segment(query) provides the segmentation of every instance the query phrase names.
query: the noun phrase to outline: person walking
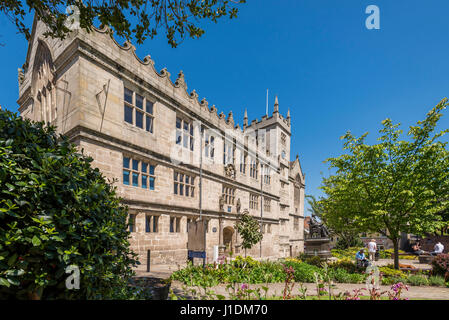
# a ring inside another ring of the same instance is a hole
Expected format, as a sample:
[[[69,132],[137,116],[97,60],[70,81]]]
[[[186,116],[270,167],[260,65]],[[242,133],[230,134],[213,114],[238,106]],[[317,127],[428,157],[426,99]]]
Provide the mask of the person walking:
[[[369,243],[368,244],[368,248],[369,258],[373,263],[375,259],[375,255],[377,250],[377,245],[375,239],[371,239]]]

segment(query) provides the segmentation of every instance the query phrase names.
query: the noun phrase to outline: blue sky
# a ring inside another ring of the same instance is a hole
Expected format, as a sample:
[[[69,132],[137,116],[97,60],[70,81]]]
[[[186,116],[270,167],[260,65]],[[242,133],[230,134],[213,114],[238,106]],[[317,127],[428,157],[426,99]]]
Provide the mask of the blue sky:
[[[244,108],[247,108],[250,120],[261,117],[265,112],[266,88],[270,91],[269,112],[273,111],[274,95],[278,95],[281,113],[285,115],[291,109],[293,135],[291,157],[298,154],[306,177],[306,193],[318,196],[322,175],[329,175],[328,166],[322,162],[327,158],[341,154],[342,144],[339,137],[349,130],[358,135],[368,131],[375,137],[382,120],[389,117],[406,127],[424,118],[426,113],[444,97],[449,96],[449,25],[447,21],[448,0],[373,0],[369,1],[357,0],[248,0],[247,4],[241,6],[238,19],[202,24],[207,33],[198,40],[186,40],[176,49],[170,48],[163,34],[136,47],[141,58],[150,53],[158,70],[167,67],[174,81],[179,70],[184,70],[189,90],[196,89],[200,99],[205,98],[226,114],[232,109],[236,121],[242,123]],[[2,27],[0,34],[0,65],[3,75],[0,80],[2,90],[0,104],[11,110],[17,110],[16,101],[18,97],[17,70],[25,61],[27,44],[24,38],[4,16],[0,16]],[[365,28],[366,7],[373,4],[380,8],[380,30],[369,30]],[[447,111],[440,123],[440,129],[449,127],[449,115]]]

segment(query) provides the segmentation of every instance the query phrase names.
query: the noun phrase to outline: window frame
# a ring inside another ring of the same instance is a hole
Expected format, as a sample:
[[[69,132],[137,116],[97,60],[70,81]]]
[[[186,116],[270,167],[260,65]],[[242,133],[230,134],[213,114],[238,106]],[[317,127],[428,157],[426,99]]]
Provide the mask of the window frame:
[[[259,196],[255,194],[250,193],[249,200],[249,205],[250,209],[257,210],[259,209],[258,204],[259,206]]]
[[[222,185],[222,195],[224,196],[225,204],[230,205],[234,205],[235,201],[235,193],[236,189],[232,187],[226,185]]]
[[[190,174],[187,174],[183,172],[174,170],[173,173],[173,193],[178,196],[181,196],[189,198],[195,198],[195,185],[196,177]],[[188,191],[189,189],[190,195],[186,195],[186,194],[187,189]],[[188,177],[188,181],[187,183],[187,179]]]
[[[140,188],[151,191],[155,191],[156,181],[156,165],[151,162],[147,161],[140,160],[127,155],[123,155],[122,170],[122,184],[131,187],[135,187]],[[128,172],[128,183],[125,183],[125,172]],[[145,177],[147,178],[146,183],[146,187],[143,187],[143,178]],[[125,167],[125,159],[129,159],[128,167]],[[146,166],[146,171],[143,171],[143,164],[147,165]],[[134,176],[137,180],[137,185],[134,184]],[[137,160],[137,169],[135,169],[134,164]],[[153,188],[151,188],[151,181],[153,181]]]
[[[180,145],[183,148],[188,150],[192,152],[194,151],[194,147],[195,137],[194,132],[193,121],[177,115],[176,118],[175,127],[176,131],[175,142],[176,145]],[[187,145],[186,147],[185,145],[185,138],[188,138]],[[179,128],[178,126],[178,119],[180,123],[180,124]],[[180,139],[178,142],[178,137],[180,137]],[[186,128],[186,124],[187,126],[187,131]]]
[[[155,102],[145,96],[147,95],[142,95],[133,90],[126,86],[124,86],[124,93],[123,97],[124,103],[124,122],[135,127],[143,130],[152,134],[154,134],[154,123],[155,115],[154,117]],[[126,118],[126,108],[131,108],[131,123]],[[137,113],[142,114],[142,125],[141,127],[137,125]],[[140,108],[137,103],[137,96],[142,97],[142,107]],[[127,101],[126,96],[128,90],[131,94],[131,102]],[[149,104],[151,104],[151,113],[149,110]],[[148,129],[148,121],[150,125]]]

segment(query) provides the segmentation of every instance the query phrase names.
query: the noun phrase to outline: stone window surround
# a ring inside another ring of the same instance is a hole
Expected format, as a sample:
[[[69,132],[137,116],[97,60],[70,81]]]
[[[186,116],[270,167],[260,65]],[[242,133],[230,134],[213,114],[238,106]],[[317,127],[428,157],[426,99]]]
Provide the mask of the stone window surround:
[[[227,185],[222,185],[222,195],[223,195],[225,200],[225,204],[230,205],[234,205],[235,199],[235,193],[236,189]]]
[[[216,136],[208,132],[207,131],[204,135],[204,145],[205,143],[204,149],[205,153],[205,157],[209,159],[213,162],[214,162],[215,152],[215,144]]]
[[[175,127],[176,133],[175,140],[175,144],[180,146],[183,148],[188,150],[192,152],[194,151],[194,141],[195,143],[193,120],[178,114],[176,114]],[[185,125],[187,125],[187,129],[186,131]],[[178,141],[178,137],[181,139]],[[187,143],[185,141],[187,137]],[[179,127],[177,126],[179,122]]]
[[[137,92],[141,90],[134,90],[130,88],[131,86],[124,85],[123,103],[124,107],[123,112],[124,110],[124,115],[123,119],[124,123],[126,123],[151,134],[154,135],[155,129],[154,113],[155,103],[152,99],[146,98],[148,97]],[[125,120],[125,108],[127,107],[132,108],[132,116],[131,123]],[[137,112],[142,113],[142,127],[137,126],[136,121],[136,116]],[[137,107],[136,99],[137,95],[142,97],[142,108]],[[126,101],[126,90],[129,90],[132,94],[131,98],[133,102]],[[151,112],[148,111],[147,101],[151,103]],[[147,129],[148,123],[148,119],[150,119],[150,126],[148,131]]]
[[[254,194],[250,193],[249,198],[249,205],[250,209],[259,209],[259,195]]]
[[[173,170],[173,193],[178,196],[186,197],[195,198],[195,185],[196,177],[190,173],[186,174],[185,172],[177,170]],[[190,195],[186,195],[186,191],[188,187],[188,189],[190,193]],[[188,182],[185,181],[187,181],[186,177],[189,177]],[[182,182],[181,179],[181,175],[182,177]],[[181,191],[182,189],[182,193],[181,195]],[[193,184],[192,182],[193,179]]]
[[[271,212],[271,199],[269,198],[265,198],[264,196],[264,211],[267,212]]]
[[[160,216],[159,215],[149,214],[145,214],[145,232],[148,233],[158,233],[159,231],[159,220]]]
[[[133,233],[137,232],[137,227],[136,223],[137,215],[136,213],[130,213],[128,216],[128,228],[129,232]]]
[[[181,221],[182,217],[176,216],[170,216],[169,219],[169,233],[181,233]]]
[[[263,180],[264,184],[270,185],[271,183],[271,177],[270,172],[271,174],[271,169],[269,165],[267,164],[265,165],[261,165],[261,168],[263,176]]]
[[[248,155],[248,154],[243,148],[239,148],[240,153],[240,157],[239,170],[241,174],[246,175],[246,162]]]
[[[250,168],[250,177],[256,180],[258,180],[258,172],[259,162],[256,157],[250,156],[250,164],[249,162]]]
[[[123,157],[122,167],[123,165],[122,172],[123,172],[122,177],[122,184],[128,187],[132,187],[139,188],[151,191],[155,191],[156,180],[155,169],[156,171],[156,166],[153,162],[142,160],[138,157],[133,157],[123,153],[122,159]],[[129,181],[128,179],[129,184],[125,184],[124,173],[129,172]],[[137,185],[133,185],[133,178],[134,174],[137,174]],[[146,176],[146,187],[142,187],[142,178]],[[129,159],[129,163],[128,168],[125,167],[125,158]],[[146,171],[142,171],[142,165],[144,162],[147,166]],[[137,161],[137,169],[134,169],[134,161]],[[151,181],[153,181],[153,188],[151,188]],[[153,173],[150,172],[153,171]]]

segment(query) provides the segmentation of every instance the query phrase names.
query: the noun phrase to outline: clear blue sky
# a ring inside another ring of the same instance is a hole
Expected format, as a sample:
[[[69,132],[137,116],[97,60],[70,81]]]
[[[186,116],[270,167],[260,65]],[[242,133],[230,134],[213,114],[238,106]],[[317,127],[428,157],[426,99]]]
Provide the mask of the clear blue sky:
[[[195,89],[201,99],[205,97],[221,111],[227,113],[232,110],[236,121],[242,123],[244,108],[248,109],[249,119],[260,118],[265,112],[266,88],[270,90],[270,113],[274,102],[274,94],[278,95],[281,113],[285,115],[289,107],[291,111],[293,136],[291,153],[293,159],[298,153],[306,176],[306,194],[320,195],[319,187],[322,176],[328,174],[327,165],[322,162],[327,158],[341,154],[342,146],[339,137],[349,130],[358,135],[367,131],[376,134],[383,119],[389,117],[408,126],[424,118],[428,110],[449,94],[449,24],[447,19],[449,1],[445,0],[339,0],[248,0],[248,4],[242,5],[238,19],[203,24],[207,33],[198,40],[187,40],[175,49],[171,48],[162,34],[155,40],[149,40],[136,48],[140,57],[150,54],[155,61],[157,70],[167,67],[174,81],[179,70],[184,70],[189,90]],[[17,111],[16,101],[18,97],[17,70],[25,61],[27,44],[23,36],[18,34],[9,20],[1,16],[0,42],[5,43],[0,49],[0,63],[2,72],[0,105]],[[365,29],[366,7],[373,4],[380,8],[380,30]],[[440,129],[449,127],[449,110],[440,122]]]

